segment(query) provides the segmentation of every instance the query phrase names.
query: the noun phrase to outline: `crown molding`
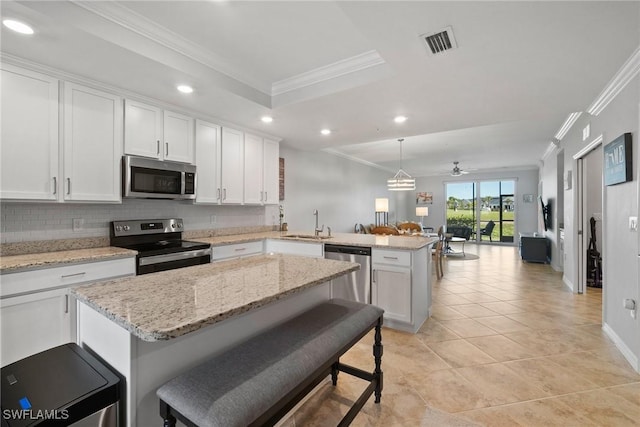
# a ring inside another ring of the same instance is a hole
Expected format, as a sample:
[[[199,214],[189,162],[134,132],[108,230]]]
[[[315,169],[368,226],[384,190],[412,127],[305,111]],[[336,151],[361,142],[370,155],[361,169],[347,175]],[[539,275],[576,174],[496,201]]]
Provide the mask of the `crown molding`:
[[[600,114],[608,105],[627,85],[638,73],[640,70],[640,45],[620,69],[596,99],[589,107],[586,111],[591,115],[596,116]]]
[[[546,150],[540,159],[544,162],[545,159],[555,151],[558,146],[553,142],[550,142]]]
[[[372,50],[331,64],[278,81],[273,83],[271,90],[271,96],[279,95],[306,87],[352,73],[380,65],[385,63],[384,59],[374,50]]]
[[[140,14],[122,5],[115,2],[99,1],[101,2],[71,0],[71,3],[158,44],[179,53],[184,56],[226,75],[226,76],[266,94],[270,94],[271,87],[266,83],[257,81],[230,66],[228,61],[203,47],[160,25]]]

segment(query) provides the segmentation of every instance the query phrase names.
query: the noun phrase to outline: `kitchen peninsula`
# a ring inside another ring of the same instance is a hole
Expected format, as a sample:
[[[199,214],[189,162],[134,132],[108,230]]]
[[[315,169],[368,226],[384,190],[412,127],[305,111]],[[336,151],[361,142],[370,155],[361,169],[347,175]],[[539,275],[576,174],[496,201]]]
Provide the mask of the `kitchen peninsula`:
[[[134,427],[159,424],[158,403],[155,392],[160,385],[182,372],[200,363],[213,355],[311,307],[330,298],[330,280],[358,269],[359,264],[282,254],[267,254],[105,282],[76,288],[73,292],[78,300],[78,342],[97,354],[126,378],[125,425]]]

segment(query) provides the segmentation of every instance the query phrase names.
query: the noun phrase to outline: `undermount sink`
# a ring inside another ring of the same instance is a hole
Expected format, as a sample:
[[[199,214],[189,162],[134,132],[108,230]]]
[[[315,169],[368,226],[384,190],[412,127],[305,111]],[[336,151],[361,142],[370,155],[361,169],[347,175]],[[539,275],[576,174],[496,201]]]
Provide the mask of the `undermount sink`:
[[[319,240],[329,239],[333,236],[320,236],[301,234],[290,234],[282,236],[282,238],[300,239]]]

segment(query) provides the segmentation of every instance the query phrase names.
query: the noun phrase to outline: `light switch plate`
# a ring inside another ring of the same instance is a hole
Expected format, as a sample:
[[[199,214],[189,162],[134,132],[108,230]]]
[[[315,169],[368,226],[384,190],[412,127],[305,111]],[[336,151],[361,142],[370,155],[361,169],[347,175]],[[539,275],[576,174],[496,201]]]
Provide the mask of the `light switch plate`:
[[[637,231],[638,227],[638,217],[634,216],[630,216],[632,217],[629,217],[629,229],[632,231]]]

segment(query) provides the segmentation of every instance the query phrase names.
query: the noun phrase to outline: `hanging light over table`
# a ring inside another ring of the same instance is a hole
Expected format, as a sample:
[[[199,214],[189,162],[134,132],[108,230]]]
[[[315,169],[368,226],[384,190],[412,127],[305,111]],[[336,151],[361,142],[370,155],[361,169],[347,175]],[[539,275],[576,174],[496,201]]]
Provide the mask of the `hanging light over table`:
[[[415,190],[415,179],[413,178],[407,173],[402,169],[402,143],[404,139],[401,138],[397,140],[400,144],[400,168],[398,172],[392,178],[387,181],[389,191],[406,191]]]

